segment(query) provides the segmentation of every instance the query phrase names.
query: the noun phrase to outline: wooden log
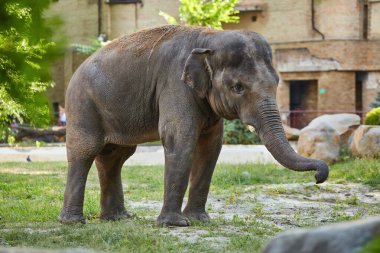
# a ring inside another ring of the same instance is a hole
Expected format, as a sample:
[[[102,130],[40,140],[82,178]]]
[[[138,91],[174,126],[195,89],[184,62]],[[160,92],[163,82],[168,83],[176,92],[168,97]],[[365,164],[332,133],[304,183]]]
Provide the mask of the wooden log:
[[[16,136],[15,137],[16,141],[23,141],[32,140],[48,142],[60,142],[65,140],[66,132],[66,127],[54,127],[49,129],[33,128],[22,126],[18,126],[14,128],[17,132]]]

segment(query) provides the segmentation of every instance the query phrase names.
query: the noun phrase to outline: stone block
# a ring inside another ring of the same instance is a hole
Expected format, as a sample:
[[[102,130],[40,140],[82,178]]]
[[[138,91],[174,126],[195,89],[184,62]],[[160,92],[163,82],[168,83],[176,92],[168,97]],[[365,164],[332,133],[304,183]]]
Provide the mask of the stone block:
[[[326,163],[330,163],[338,160],[339,156],[340,144],[340,138],[338,133],[333,127],[326,123],[321,123],[321,124],[310,126],[310,125],[301,130],[297,146],[298,153],[303,156],[322,160],[326,162]]]
[[[267,246],[262,253],[323,253],[357,253],[368,243],[380,236],[380,217],[365,220],[361,220],[353,222],[349,222],[338,224],[329,225],[311,229],[294,230],[281,233],[274,238]]]
[[[362,156],[380,157],[380,126],[361,125],[353,134],[349,144],[349,151],[355,156],[364,157]]]

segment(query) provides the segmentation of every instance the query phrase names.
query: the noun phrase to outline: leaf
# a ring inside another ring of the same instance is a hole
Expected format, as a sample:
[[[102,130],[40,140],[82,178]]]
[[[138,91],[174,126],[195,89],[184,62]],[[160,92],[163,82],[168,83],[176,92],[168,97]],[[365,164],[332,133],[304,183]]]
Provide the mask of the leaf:
[[[169,14],[165,12],[161,11],[159,11],[159,15],[163,17],[169,24],[176,25],[178,24],[177,20],[172,16]]]

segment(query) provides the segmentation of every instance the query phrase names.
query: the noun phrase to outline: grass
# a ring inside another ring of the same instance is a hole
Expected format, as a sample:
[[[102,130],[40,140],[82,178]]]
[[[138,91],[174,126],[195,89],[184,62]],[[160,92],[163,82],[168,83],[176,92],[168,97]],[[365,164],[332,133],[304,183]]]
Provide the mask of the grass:
[[[207,205],[212,212],[217,204],[223,207],[217,211],[221,213],[209,223],[193,222],[193,226],[186,228],[161,228],[155,226],[155,219],[158,215],[163,193],[163,166],[124,166],[122,175],[127,208],[137,216],[133,219],[114,222],[102,222],[96,219],[99,213],[99,186],[96,169],[92,167],[87,182],[84,212],[88,221],[86,225],[60,225],[57,220],[63,199],[63,194],[66,177],[66,162],[32,163],[0,163],[0,245],[11,246],[22,246],[42,248],[82,248],[106,252],[215,252],[259,252],[267,240],[282,229],[300,226],[311,226],[323,224],[314,218],[320,210],[311,209],[307,212],[296,210],[287,217],[280,219],[287,219],[291,225],[278,225],[276,219],[269,212],[265,201],[259,200],[262,193],[267,198],[299,198],[316,194],[326,194],[336,192],[332,183],[342,185],[353,183],[365,185],[374,190],[380,190],[380,173],[379,160],[369,159],[350,160],[332,165],[328,184],[322,187],[313,185],[314,173],[298,173],[287,170],[275,165],[232,165],[222,164],[217,167],[212,183],[210,195],[216,201]],[[357,219],[363,216],[380,214],[380,205],[363,203],[357,195],[353,194],[342,200],[324,202],[323,198],[319,199],[321,208],[332,206],[329,210],[332,218],[329,222]],[[236,208],[240,206],[250,208],[247,215],[235,214],[230,218],[222,215],[230,212],[228,208]],[[289,189],[286,184],[303,183],[302,193],[296,188]],[[148,205],[135,208],[129,208],[132,203],[148,203]],[[279,208],[278,213],[287,214],[285,210]],[[149,203],[156,203],[156,207],[150,207]],[[267,189],[267,185],[274,186]]]

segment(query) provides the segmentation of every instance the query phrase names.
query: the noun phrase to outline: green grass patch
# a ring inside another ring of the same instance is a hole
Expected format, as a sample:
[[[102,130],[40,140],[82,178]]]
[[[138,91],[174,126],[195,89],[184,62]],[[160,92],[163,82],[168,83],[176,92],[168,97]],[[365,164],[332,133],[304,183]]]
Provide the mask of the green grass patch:
[[[314,182],[314,172],[297,173],[276,165],[247,164],[243,165],[218,165],[212,181],[211,194],[215,196],[221,196],[221,203],[227,206],[244,205],[244,201],[253,201],[251,215],[245,216],[234,215],[232,219],[216,218],[209,223],[193,222],[193,226],[186,228],[160,228],[155,226],[155,220],[160,210],[142,206],[127,209],[137,216],[131,220],[112,222],[102,222],[96,219],[100,211],[99,204],[99,185],[96,168],[90,170],[86,188],[84,210],[87,221],[86,225],[67,226],[58,224],[58,216],[62,205],[67,166],[65,162],[0,163],[0,245],[7,246],[49,248],[83,248],[107,252],[216,252],[259,252],[267,240],[282,229],[274,225],[264,206],[254,198],[247,200],[240,199],[248,191],[260,194],[266,184],[279,185],[266,191],[269,196],[274,196],[302,194],[293,189],[288,189],[281,184]],[[125,166],[122,173],[127,208],[136,201],[140,203],[162,203],[164,166]],[[355,159],[332,165],[329,180],[333,183],[355,183],[364,184],[380,190],[380,172],[379,159]],[[332,209],[332,221],[340,221],[357,219],[366,214],[378,214],[379,210],[368,204],[362,204],[355,194],[343,201],[336,201],[337,206]],[[327,186],[319,190],[319,186],[308,184],[304,187],[306,196],[315,192],[326,193],[335,191]],[[302,213],[297,211],[287,218],[296,224],[308,224],[301,221]],[[347,204],[358,210],[354,216],[347,215],[344,211]]]
[[[314,172],[297,172],[291,171],[281,166],[273,164],[264,165],[260,164],[230,165],[218,165],[212,182],[215,188],[228,189],[232,187],[262,184],[277,184],[314,182]],[[367,184],[380,190],[380,159],[370,158],[364,159],[352,159],[339,163],[334,164],[330,166],[330,172],[328,182],[335,183],[346,183],[344,182]]]

